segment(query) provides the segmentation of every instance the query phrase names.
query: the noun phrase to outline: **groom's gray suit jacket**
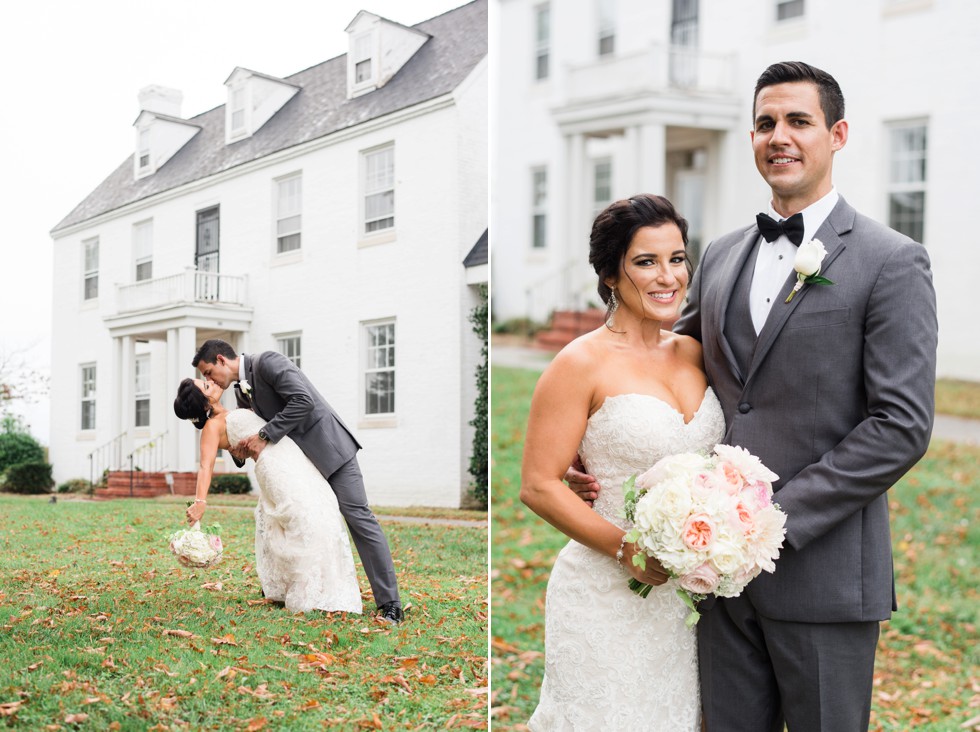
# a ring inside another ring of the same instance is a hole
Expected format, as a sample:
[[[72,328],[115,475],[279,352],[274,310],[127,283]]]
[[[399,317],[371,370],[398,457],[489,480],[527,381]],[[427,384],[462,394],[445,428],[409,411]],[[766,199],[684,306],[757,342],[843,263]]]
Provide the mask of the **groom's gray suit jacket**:
[[[716,240],[707,248],[690,289],[690,302],[674,329],[701,340],[708,377],[722,405],[728,426],[725,442],[748,449],[779,475],[775,498],[787,515],[787,537],[774,574],[761,574],[745,591],[758,612],[769,618],[805,622],[873,621],[887,618],[895,607],[893,574],[886,491],[926,452],[932,428],[937,337],[936,303],[926,248],[860,214],[841,198],[816,235],[828,250],[821,273],[835,284],[805,286],[788,305],[784,302],[796,278],[795,271],[785,285],[756,341],[746,307],[740,320],[730,323],[739,297],[746,298],[759,234],[755,224]],[[739,328],[750,328],[749,348],[736,349],[732,341]]]
[[[251,388],[251,397],[247,398],[236,387],[236,397],[239,407],[250,408],[267,421],[264,429],[272,443],[276,443],[286,435],[296,442],[325,478],[329,477],[352,458],[361,447],[347,427],[309,380],[307,376],[282,354],[270,351],[253,356],[242,354],[244,376]]]

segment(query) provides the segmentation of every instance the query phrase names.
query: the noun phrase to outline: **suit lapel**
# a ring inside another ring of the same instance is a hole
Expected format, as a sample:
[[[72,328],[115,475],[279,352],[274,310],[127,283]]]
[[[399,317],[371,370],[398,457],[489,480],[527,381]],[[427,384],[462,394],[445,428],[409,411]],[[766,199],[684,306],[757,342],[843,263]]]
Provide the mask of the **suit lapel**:
[[[779,299],[775,302],[760,334],[746,380],[751,379],[768,353],[777,337],[807,294],[815,286],[805,284],[789,304],[785,302],[797,280],[797,273],[793,270],[780,292]],[[818,230],[815,238],[822,242],[827,251],[821,266],[821,272],[825,272],[845,248],[845,244],[841,236],[849,232],[853,225],[855,211],[841,198]]]
[[[749,227],[741,241],[731,248],[719,279],[718,294],[715,305],[719,323],[717,332],[720,348],[726,359],[732,372],[744,383],[745,377],[738,363],[730,343],[725,335],[725,330],[727,314],[736,283],[743,268],[746,264],[748,258],[754,250],[760,235],[757,226],[753,225]]]

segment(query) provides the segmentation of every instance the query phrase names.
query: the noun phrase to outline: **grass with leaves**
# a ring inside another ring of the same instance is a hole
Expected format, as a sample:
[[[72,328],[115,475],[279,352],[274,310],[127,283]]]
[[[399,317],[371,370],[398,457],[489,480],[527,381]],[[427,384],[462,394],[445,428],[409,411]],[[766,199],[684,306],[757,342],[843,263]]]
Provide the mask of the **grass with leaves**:
[[[413,604],[405,622],[392,628],[370,615],[313,613],[297,616],[263,600],[254,565],[254,523],[251,511],[217,505],[210,507],[205,523],[220,522],[226,551],[221,564],[206,570],[179,566],[167,548],[166,535],[180,527],[184,505],[148,500],[58,500],[0,495],[0,724],[22,729],[163,730],[291,729],[401,729],[486,728],[487,720],[487,622],[486,527],[383,522],[396,564],[403,601]],[[358,561],[361,590],[369,587]],[[364,609],[374,609],[368,592]]]
[[[975,641],[980,620],[980,452],[979,448],[935,441],[924,459],[889,493],[899,609],[883,626],[875,670],[871,731],[878,732],[980,730],[980,652]],[[492,541],[491,545],[492,623],[491,654],[492,683],[491,716],[494,730],[522,730],[536,703],[543,671],[545,589],[554,558],[567,539],[524,507],[519,501],[520,463],[529,399],[539,374],[531,371],[497,367],[492,372]]]

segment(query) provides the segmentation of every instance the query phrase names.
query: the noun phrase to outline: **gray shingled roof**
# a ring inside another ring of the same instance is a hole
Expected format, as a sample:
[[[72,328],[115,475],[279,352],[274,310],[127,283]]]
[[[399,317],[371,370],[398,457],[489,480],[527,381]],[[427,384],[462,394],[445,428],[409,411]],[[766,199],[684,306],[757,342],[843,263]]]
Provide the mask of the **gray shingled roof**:
[[[487,53],[487,0],[475,1],[413,26],[431,36],[393,78],[379,90],[348,100],[346,96],[346,53],[285,78],[287,82],[297,84],[302,89],[250,138],[226,146],[224,136],[225,110],[223,105],[187,120],[203,129],[154,174],[139,180],[134,180],[132,155],[124,161],[104,181],[52,229],[52,233],[134,202],[306,142],[412,106],[448,93],[459,85]]]
[[[466,268],[487,264],[488,262],[488,229],[486,229],[464,259],[463,263]]]

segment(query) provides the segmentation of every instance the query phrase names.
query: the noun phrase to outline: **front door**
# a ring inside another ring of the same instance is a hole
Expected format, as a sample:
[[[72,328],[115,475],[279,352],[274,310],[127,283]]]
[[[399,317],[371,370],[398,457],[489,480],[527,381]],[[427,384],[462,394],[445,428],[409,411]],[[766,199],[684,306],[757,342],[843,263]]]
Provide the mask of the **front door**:
[[[197,273],[195,280],[195,300],[219,300],[219,206],[211,208],[197,212],[196,248],[195,255],[195,266]]]

